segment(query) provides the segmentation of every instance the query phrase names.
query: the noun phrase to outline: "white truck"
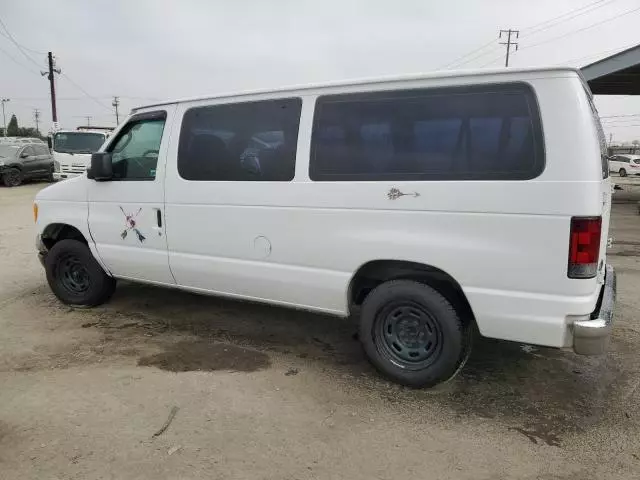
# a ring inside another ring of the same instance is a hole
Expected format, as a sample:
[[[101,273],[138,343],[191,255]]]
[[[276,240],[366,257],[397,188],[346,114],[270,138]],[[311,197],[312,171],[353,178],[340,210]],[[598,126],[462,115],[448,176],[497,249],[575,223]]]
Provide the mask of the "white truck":
[[[74,177],[83,174],[89,165],[92,153],[98,151],[113,129],[110,127],[79,127],[75,130],[65,130],[63,129],[53,132],[49,139],[50,148],[54,158],[54,181],[62,180]]]

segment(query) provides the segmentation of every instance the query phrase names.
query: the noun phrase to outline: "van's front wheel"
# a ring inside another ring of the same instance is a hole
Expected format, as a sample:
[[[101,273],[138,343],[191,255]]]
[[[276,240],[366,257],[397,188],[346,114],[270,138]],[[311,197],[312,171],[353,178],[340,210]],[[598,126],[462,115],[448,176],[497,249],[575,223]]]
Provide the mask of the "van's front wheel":
[[[470,350],[471,334],[470,326],[464,324],[455,309],[447,299],[430,286],[413,281],[397,280],[381,284],[368,295],[363,304],[359,335],[365,351],[372,364],[382,373],[393,381],[416,388],[432,386],[450,379],[460,370],[467,358]]]
[[[63,303],[76,306],[90,307],[99,305],[107,301],[113,293],[115,288],[115,279],[106,274],[94,258],[86,244],[76,240],[67,239],[57,242],[50,250],[45,257],[45,268],[48,283],[53,292]]]

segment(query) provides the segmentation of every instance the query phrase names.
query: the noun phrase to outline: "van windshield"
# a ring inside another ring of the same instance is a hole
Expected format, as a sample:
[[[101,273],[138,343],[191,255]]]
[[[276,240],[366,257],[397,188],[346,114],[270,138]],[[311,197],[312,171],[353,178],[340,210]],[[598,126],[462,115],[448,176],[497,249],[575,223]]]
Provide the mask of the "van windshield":
[[[100,133],[78,132],[61,132],[54,135],[53,140],[53,151],[61,153],[92,153],[97,151],[101,146],[105,139],[105,135]]]

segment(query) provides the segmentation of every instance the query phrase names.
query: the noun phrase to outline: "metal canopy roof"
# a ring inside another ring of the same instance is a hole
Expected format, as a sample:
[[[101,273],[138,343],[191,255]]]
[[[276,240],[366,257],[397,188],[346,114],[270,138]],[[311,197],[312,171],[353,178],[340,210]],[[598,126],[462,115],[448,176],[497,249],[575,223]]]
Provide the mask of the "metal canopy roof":
[[[640,44],[638,45],[586,66],[581,69],[582,73],[587,81],[594,95],[640,95]]]

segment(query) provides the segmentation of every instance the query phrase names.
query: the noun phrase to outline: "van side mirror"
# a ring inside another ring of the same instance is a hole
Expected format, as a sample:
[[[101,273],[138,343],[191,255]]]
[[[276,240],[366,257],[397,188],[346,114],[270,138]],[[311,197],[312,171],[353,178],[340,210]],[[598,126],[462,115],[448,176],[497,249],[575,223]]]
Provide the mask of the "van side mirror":
[[[88,178],[98,181],[107,181],[111,180],[113,176],[112,163],[112,157],[111,153],[103,152],[97,152],[92,154],[90,167],[87,172]]]

